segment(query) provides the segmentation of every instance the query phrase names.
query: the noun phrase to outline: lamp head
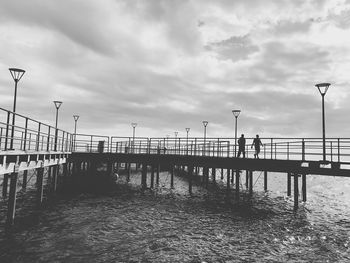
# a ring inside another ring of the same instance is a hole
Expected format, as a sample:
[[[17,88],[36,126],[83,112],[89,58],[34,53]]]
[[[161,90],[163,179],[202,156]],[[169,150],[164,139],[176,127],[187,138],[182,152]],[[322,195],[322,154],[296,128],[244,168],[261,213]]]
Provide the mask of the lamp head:
[[[74,120],[77,121],[78,121],[78,120],[80,116],[78,115],[73,115]]]
[[[134,129],[137,125],[137,123],[131,123],[131,125]]]
[[[58,110],[63,102],[61,101],[53,101],[57,110]]]
[[[205,128],[206,126],[207,128],[208,122],[208,121],[204,121],[202,122]]]
[[[9,68],[9,70],[15,82],[17,82],[21,79],[25,72],[25,70],[17,68]]]
[[[235,118],[236,116],[236,118],[240,115],[241,111],[242,110],[232,110],[232,112]]]
[[[188,133],[190,130],[190,128],[185,128],[186,132]]]
[[[176,137],[178,134],[178,132],[176,131],[174,133]]]
[[[315,85],[318,89],[321,95],[324,96],[327,92],[328,89],[331,84],[329,83],[320,83]]]

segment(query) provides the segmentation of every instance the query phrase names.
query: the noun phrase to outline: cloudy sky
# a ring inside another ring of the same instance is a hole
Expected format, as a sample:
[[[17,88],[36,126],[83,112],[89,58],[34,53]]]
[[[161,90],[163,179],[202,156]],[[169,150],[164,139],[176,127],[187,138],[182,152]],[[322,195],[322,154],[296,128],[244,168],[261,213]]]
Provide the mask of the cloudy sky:
[[[238,132],[250,137],[258,133],[262,136],[294,136],[321,137],[321,97],[314,85],[321,82],[328,82],[332,84],[325,98],[327,127],[327,136],[350,136],[350,97],[350,0],[344,0],[186,0],[70,0],[64,1],[44,0],[0,0],[0,76],[1,108],[12,109],[13,102],[14,83],[8,70],[10,66],[27,70],[18,86],[17,112],[54,125],[55,109],[52,100],[63,100],[60,112],[59,126],[71,132],[74,126],[73,113],[81,116],[78,122],[78,132],[128,136],[132,134],[131,122],[137,122],[136,134],[140,136],[174,136],[174,131],[179,131],[179,136],[186,136],[185,127],[191,127],[190,136],[201,136],[203,132],[202,120],[208,120],[208,136],[234,136],[234,119],[231,109],[241,109]]]

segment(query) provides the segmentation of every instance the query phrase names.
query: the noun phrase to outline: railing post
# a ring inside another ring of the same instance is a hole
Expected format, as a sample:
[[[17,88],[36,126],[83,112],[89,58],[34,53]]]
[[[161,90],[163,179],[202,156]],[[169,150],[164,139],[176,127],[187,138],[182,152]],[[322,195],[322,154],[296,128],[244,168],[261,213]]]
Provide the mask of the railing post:
[[[48,126],[48,130],[47,145],[47,151],[51,150],[50,149],[50,126]]]
[[[277,159],[277,143],[274,144],[275,148],[274,146],[275,150],[275,159]]]
[[[197,153],[197,138],[195,138],[194,152],[194,155],[198,154]]]
[[[61,147],[61,151],[64,152],[64,136],[66,133],[67,132],[63,131],[61,143],[62,144]]]
[[[331,162],[333,162],[333,143],[331,140],[330,145],[330,149],[331,147],[330,151],[331,149]]]
[[[287,142],[287,160],[289,160],[289,142]]]
[[[227,148],[227,157],[229,157],[230,151],[229,153],[230,149],[230,143],[228,140],[227,145],[228,145]]]
[[[337,152],[338,158],[338,162],[340,162],[340,139],[339,138],[337,139],[338,145],[337,143],[338,152],[337,150],[338,154]]]
[[[3,133],[3,129],[1,126],[0,131],[0,151],[1,149],[1,145]]]
[[[93,138],[92,134],[91,136],[90,141],[90,152],[92,152]]]
[[[271,159],[273,159],[273,138],[269,139],[271,140],[270,144],[271,142]]]
[[[21,135],[21,137],[20,150],[22,150],[23,143],[23,139],[24,135],[23,137],[24,133],[22,130]]]
[[[38,130],[36,142],[36,151],[39,151],[40,137],[41,122],[39,122],[38,125]]]
[[[303,138],[302,141],[302,161],[305,161],[305,142]]]
[[[23,150],[25,151],[26,149],[27,133],[28,129],[28,118],[26,118],[25,125],[24,140]]]
[[[9,127],[10,116],[10,112],[8,110],[7,115],[7,119],[6,130],[5,145],[5,150],[7,150],[8,139]]]

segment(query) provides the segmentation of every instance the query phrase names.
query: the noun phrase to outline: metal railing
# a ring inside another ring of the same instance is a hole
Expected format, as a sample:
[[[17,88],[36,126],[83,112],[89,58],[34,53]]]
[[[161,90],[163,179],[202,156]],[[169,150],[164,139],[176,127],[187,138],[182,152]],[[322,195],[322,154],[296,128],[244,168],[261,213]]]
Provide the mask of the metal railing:
[[[139,154],[165,154],[218,157],[233,157],[237,156],[238,150],[238,145],[235,145],[235,139],[230,137],[225,138],[173,137],[160,138],[106,136],[86,134],[74,134],[58,129],[57,130],[57,151],[64,152],[116,153]],[[27,151],[53,151],[55,148],[56,129],[54,127],[33,119],[11,111],[0,108],[0,151],[16,150]],[[321,138],[266,138],[260,138],[263,145],[259,157],[266,159],[296,160],[305,161],[320,161],[323,157],[323,142]],[[325,143],[326,155],[326,161],[337,162],[350,163],[350,138],[327,138]],[[245,158],[254,158],[255,150],[251,146],[254,138],[246,138],[246,145]],[[15,115],[15,122],[13,126],[12,119]]]
[[[55,127],[46,124],[28,117],[0,108],[0,150],[3,151],[11,150],[32,151],[53,151],[56,145],[57,151],[66,152],[71,152],[72,134],[63,130],[57,129],[57,140],[55,143]],[[15,115],[15,122],[12,126],[12,120]]]

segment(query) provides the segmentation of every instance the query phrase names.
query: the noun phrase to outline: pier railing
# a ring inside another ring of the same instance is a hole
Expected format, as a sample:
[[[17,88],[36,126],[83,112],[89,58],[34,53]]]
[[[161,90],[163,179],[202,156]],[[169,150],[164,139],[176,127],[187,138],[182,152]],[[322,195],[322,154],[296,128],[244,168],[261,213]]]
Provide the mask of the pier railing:
[[[23,151],[56,151],[65,152],[116,153],[139,154],[164,154],[221,157],[238,157],[238,146],[232,137],[223,138],[177,137],[164,137],[160,138],[107,136],[86,134],[73,134],[44,123],[22,115],[0,108],[0,151],[18,150]],[[323,142],[321,138],[260,138],[263,145],[258,158],[271,159],[296,160],[306,161],[321,160],[323,157]],[[350,138],[327,138],[325,143],[326,161],[337,162],[350,163]],[[255,149],[251,147],[254,138],[246,138],[245,157],[254,159]]]
[[[56,130],[54,127],[33,119],[2,108],[0,108],[0,150],[3,151],[13,150],[28,151],[53,151],[70,152],[72,145],[72,134],[63,130],[59,129]]]

